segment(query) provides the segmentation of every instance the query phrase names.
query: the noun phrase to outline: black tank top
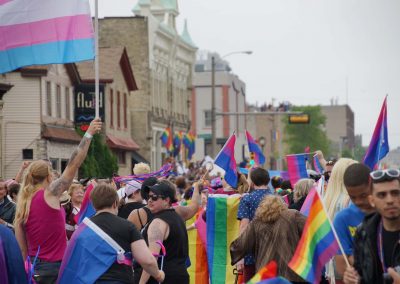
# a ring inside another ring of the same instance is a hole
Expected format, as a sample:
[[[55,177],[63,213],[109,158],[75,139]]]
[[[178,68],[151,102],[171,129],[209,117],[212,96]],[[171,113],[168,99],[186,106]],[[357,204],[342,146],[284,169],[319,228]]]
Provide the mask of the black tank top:
[[[176,213],[174,209],[168,209],[160,212],[154,215],[152,221],[157,218],[162,220],[169,225],[169,235],[167,239],[163,241],[166,251],[166,256],[164,259],[164,265],[163,269],[166,275],[188,275],[186,267],[186,263],[188,259],[188,237],[186,228],[185,224],[180,216]],[[149,225],[144,229],[143,236],[148,244],[148,237],[147,233]],[[159,265],[161,262],[161,258],[159,258]]]

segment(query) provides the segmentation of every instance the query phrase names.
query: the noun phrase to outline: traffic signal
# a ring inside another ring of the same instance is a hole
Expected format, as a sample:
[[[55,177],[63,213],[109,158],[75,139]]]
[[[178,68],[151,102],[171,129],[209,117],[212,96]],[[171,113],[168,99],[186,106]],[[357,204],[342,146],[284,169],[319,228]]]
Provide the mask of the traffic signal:
[[[309,124],[310,120],[309,114],[296,114],[294,115],[289,115],[288,120],[289,124]]]

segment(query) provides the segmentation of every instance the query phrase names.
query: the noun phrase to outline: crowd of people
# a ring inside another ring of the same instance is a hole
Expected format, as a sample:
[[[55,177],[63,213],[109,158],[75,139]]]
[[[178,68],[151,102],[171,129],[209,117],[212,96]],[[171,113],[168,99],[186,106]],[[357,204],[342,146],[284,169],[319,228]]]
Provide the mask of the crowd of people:
[[[294,185],[279,176],[270,177],[268,170],[261,167],[251,167],[248,174],[238,173],[238,185],[233,189],[220,174],[212,175],[203,162],[192,163],[186,171],[171,169],[171,174],[163,176],[149,176],[145,179],[134,179],[124,182],[97,179],[75,180],[77,172],[85,158],[93,136],[101,130],[103,124],[97,119],[92,121],[76,150],[74,151],[64,172],[59,175],[53,171],[49,162],[43,159],[22,165],[14,180],[0,180],[0,251],[0,283],[30,283],[31,279],[38,283],[60,283],[190,283],[187,268],[191,265],[189,255],[188,230],[196,230],[196,223],[187,226],[185,222],[195,216],[206,223],[207,198],[210,194],[241,195],[237,216],[240,223],[238,237],[230,244],[231,262],[243,276],[242,281],[246,283],[263,267],[272,260],[278,263],[278,275],[294,283],[307,283],[287,266],[295,251],[305,226],[306,218],[300,211],[308,195],[321,177],[325,181],[321,196],[343,249],[326,265],[321,277],[321,283],[385,283],[390,277],[394,283],[400,284],[400,173],[398,169],[371,170],[366,166],[354,160],[343,158],[326,162],[319,150],[317,154],[325,173],[298,180]],[[95,215],[80,222],[79,217],[83,210],[85,194],[89,196]],[[134,166],[133,175],[138,177],[152,173],[149,165],[141,163]]]

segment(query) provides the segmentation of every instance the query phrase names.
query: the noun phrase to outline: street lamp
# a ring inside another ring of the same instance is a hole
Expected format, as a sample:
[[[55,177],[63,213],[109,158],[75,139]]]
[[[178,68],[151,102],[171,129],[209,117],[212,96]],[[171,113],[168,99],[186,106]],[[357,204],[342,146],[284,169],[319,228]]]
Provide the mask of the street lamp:
[[[211,59],[211,129],[212,133],[211,142],[211,153],[214,158],[217,155],[216,150],[216,119],[215,98],[215,56],[213,55]],[[231,52],[221,57],[221,59],[222,59],[234,54],[245,54],[249,55],[253,53],[252,51],[234,51],[236,52]]]

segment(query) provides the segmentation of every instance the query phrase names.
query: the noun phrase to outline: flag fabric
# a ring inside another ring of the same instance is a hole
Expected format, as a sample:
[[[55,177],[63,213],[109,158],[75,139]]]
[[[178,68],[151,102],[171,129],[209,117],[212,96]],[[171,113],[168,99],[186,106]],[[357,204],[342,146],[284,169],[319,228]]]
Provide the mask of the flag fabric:
[[[5,73],[24,66],[76,62],[86,60],[90,60],[94,58],[94,36],[89,4],[88,0],[71,0],[65,1],[43,0],[32,0],[28,1],[20,0],[0,0],[0,73]]]
[[[174,134],[173,143],[173,156],[175,157],[179,155],[181,149],[182,139],[182,132],[179,132]]]
[[[329,219],[318,194],[314,194],[309,212],[303,231],[302,235],[295,252],[291,260],[288,265],[291,269],[308,282],[315,283],[319,283],[323,267],[333,256],[337,254],[339,247],[338,243],[336,239]]]
[[[288,155],[286,156],[288,171],[290,181],[292,185],[293,187],[299,179],[305,178],[308,178],[308,175],[306,167],[306,154],[295,154],[293,155]]]
[[[187,269],[190,277],[190,284],[208,284],[209,282],[208,265],[207,261],[206,244],[206,224],[202,217],[204,209],[200,209],[191,219],[187,221],[187,225],[195,224],[196,229],[188,231],[189,255],[191,266]]]
[[[118,260],[125,259],[125,251],[100,228],[89,219],[85,218],[78,228],[73,234],[63,258],[57,282],[59,284],[67,284],[71,283],[78,284],[90,284],[96,282],[97,279],[108,270],[110,266]]]
[[[255,274],[251,280],[246,283],[249,284],[290,284],[291,282],[282,277],[277,277],[277,264],[275,261],[271,261],[259,271]]]
[[[374,169],[380,160],[386,156],[389,151],[388,137],[387,120],[387,97],[386,97],[381,108],[380,114],[373,133],[368,149],[364,158],[363,163],[372,169]]]
[[[9,284],[24,284],[28,283],[27,275],[25,271],[24,264],[20,248],[16,240],[12,230],[11,230],[5,226],[0,225],[0,283]]]
[[[236,139],[236,135],[233,133],[228,139],[227,141],[215,159],[214,164],[218,165],[220,167],[224,170],[225,170],[225,175],[224,177],[227,183],[234,188],[236,188],[237,184],[237,179],[238,179],[236,167],[236,162],[234,154],[234,150]]]
[[[210,274],[210,284],[217,284],[234,283],[233,265],[231,267],[230,246],[231,242],[236,239],[239,233],[239,222],[237,219],[237,215],[240,199],[239,195],[231,195],[209,194],[206,213],[207,239],[207,250],[208,266]]]
[[[171,130],[168,126],[164,131],[160,138],[164,147],[166,148],[169,153],[172,153],[173,151],[173,139]]]
[[[183,136],[183,145],[184,143],[186,150],[187,148],[187,159],[190,160],[195,152],[195,136],[193,133],[189,132]]]
[[[75,222],[79,225],[83,220],[85,217],[89,218],[95,215],[96,214],[96,210],[94,208],[92,203],[90,199],[90,194],[93,189],[94,189],[94,185],[93,184],[89,184],[91,185],[87,186],[84,197],[82,203],[80,211],[78,213],[74,218]]]
[[[147,179],[151,177],[160,178],[167,177],[170,173],[173,168],[173,164],[165,164],[157,171],[145,174],[134,175],[124,176],[115,177],[113,178],[114,182],[119,183],[121,182],[128,183],[131,181],[137,181],[142,182]]]
[[[262,152],[262,151],[254,139],[246,129],[245,133],[248,144],[249,151],[254,154],[254,160],[256,165],[261,165],[265,163],[265,157]]]
[[[321,164],[319,160],[317,155],[314,155],[313,158],[313,162],[314,168],[317,173],[322,174],[324,171],[324,169]]]

